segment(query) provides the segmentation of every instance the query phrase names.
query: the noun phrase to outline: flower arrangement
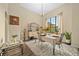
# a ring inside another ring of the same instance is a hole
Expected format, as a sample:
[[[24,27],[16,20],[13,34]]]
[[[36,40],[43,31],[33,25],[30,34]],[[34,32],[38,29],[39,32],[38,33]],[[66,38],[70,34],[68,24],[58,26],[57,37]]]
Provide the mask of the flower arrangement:
[[[11,42],[14,43],[16,42],[16,37],[19,35],[13,35],[12,38]]]

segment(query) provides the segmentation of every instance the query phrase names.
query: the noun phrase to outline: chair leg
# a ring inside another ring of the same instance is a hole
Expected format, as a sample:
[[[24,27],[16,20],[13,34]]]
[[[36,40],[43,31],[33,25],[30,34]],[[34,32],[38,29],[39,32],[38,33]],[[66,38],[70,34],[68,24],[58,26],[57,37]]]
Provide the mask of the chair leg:
[[[40,40],[38,40],[38,46],[40,46]]]
[[[64,53],[65,55],[62,43],[61,46],[63,51],[63,55]]]
[[[64,55],[64,51],[62,43],[60,46],[59,44],[60,55],[62,55],[61,52],[61,48],[62,50]]]
[[[61,54],[61,48],[60,50],[61,46],[59,45],[58,44],[59,50],[60,56]]]
[[[36,44],[36,40],[35,38],[35,42]]]
[[[39,40],[38,45],[39,46],[42,46],[42,42]],[[42,49],[42,47],[41,47],[41,51]]]

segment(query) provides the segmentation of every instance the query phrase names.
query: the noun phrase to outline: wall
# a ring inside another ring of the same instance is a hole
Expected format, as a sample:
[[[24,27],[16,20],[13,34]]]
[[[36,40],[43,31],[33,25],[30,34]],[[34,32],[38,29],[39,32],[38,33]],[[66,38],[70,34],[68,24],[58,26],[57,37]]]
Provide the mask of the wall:
[[[73,30],[72,35],[72,44],[73,42],[72,46],[79,48],[79,4],[72,4],[72,32]]]
[[[0,43],[2,39],[3,43],[5,42],[5,13],[7,4],[0,4]]]
[[[20,25],[19,26],[12,26],[12,25],[9,25],[9,23],[8,23],[8,26],[9,28],[8,28],[9,31],[8,32],[7,35],[8,35],[8,40],[11,39],[11,35],[13,35],[13,33],[18,34],[19,37],[17,39],[23,39],[23,36],[22,35],[23,35],[23,31],[25,29],[27,30],[28,28],[27,28],[28,23],[34,22],[38,24],[41,25],[41,16],[28,10],[28,9],[23,8],[23,7],[19,6],[19,4],[8,4],[8,17],[9,15],[19,16],[19,22],[20,22]],[[9,21],[8,22],[9,22]],[[17,29],[17,30],[16,30]]]

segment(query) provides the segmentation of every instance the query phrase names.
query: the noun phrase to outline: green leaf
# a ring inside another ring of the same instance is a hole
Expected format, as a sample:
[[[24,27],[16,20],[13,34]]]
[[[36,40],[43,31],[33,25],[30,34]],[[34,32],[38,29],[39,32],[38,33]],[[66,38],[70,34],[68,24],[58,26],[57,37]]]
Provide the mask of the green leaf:
[[[71,38],[71,33],[67,32],[64,33],[64,34],[67,40],[70,40]]]

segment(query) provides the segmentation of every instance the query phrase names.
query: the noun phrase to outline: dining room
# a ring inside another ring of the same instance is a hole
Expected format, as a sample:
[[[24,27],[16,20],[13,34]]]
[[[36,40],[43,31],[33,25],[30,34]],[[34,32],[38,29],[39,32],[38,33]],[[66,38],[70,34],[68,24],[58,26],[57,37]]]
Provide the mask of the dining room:
[[[1,29],[0,30],[0,56],[11,56],[9,55],[15,56],[19,55],[20,56],[78,56],[79,54],[79,42],[78,37],[79,39],[78,33],[79,35],[78,31],[79,27],[78,29],[78,23],[79,25],[78,21],[79,17],[78,18],[79,12],[79,4],[65,3],[2,3],[4,4],[0,4],[0,23],[1,21],[0,25]]]

